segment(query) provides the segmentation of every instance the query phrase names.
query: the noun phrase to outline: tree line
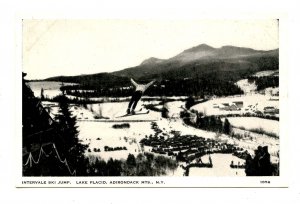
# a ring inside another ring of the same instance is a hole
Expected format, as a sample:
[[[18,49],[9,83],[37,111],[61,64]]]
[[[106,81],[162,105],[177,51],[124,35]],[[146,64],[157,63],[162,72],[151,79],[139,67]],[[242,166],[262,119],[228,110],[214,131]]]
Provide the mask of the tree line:
[[[206,78],[204,77],[202,78],[175,79],[173,80],[163,80],[150,87],[145,94],[149,96],[189,96],[191,95],[203,97],[208,95],[225,96],[232,95],[243,94],[243,91],[231,81],[228,81],[211,78]],[[133,91],[133,87],[129,84],[124,84],[123,88],[120,86],[115,87],[82,85],[68,86],[62,87],[62,90],[66,91],[66,94],[74,96],[86,98],[93,97],[127,97],[132,95]]]
[[[198,112],[193,110],[190,112],[186,111],[182,111],[180,114],[180,116],[186,124],[197,128],[209,131],[217,132],[222,133],[229,135],[231,133],[232,127],[228,119],[226,117],[223,123],[220,116],[215,116],[213,115],[209,116],[205,116],[202,112],[198,113]],[[196,120],[192,121],[192,119],[194,116]]]
[[[178,167],[178,163],[176,161],[166,157],[160,156],[156,156],[151,153],[140,153],[136,156],[132,155],[134,154],[129,154],[126,160],[118,160],[110,158],[107,162],[97,157],[94,162],[91,162],[87,168],[86,176],[157,176],[166,175],[168,170],[173,171]]]
[[[248,78],[248,82],[251,83],[255,83],[257,86],[257,91],[260,91],[266,89],[264,88],[275,87],[279,87],[279,77],[277,76],[262,76],[264,77],[249,76]]]

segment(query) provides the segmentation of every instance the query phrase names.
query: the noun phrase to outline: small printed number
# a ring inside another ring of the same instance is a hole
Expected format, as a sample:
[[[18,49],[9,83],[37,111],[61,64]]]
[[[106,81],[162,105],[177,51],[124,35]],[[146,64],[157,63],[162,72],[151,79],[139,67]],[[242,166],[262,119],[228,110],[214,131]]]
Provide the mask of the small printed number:
[[[265,181],[260,181],[261,184],[270,184],[270,181],[264,180]]]

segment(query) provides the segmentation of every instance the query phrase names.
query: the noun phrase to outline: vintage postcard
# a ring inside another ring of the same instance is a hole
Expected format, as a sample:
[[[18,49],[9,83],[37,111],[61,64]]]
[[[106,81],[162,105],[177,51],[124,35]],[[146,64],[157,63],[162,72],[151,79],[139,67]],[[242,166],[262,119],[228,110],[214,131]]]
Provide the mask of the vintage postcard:
[[[245,19],[146,20],[142,19],[24,19],[20,21],[19,37],[20,74],[22,78],[20,84],[20,98],[21,109],[19,133],[16,137],[19,145],[17,155],[17,187],[280,187],[287,187],[287,163],[286,156],[288,135],[286,129],[282,129],[287,123],[286,116],[282,109],[287,101],[285,51],[280,36],[282,22],[279,18]]]

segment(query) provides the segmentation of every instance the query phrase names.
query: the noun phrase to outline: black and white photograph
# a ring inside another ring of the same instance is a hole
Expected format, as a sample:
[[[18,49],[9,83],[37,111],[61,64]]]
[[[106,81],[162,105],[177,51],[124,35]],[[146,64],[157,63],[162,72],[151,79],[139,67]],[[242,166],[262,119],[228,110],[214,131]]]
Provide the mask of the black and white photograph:
[[[299,14],[296,0],[278,1],[263,0],[241,1],[158,0],[148,1],[126,0],[88,0],[84,1],[56,0],[0,1],[0,65],[1,69],[0,80],[1,133],[0,152],[0,203],[66,203],[132,204],[137,203],[230,203],[234,202],[251,203],[299,203],[299,104]]]
[[[189,21],[113,20],[48,20],[22,19],[22,171],[22,177],[106,177],[115,176],[128,177],[132,176],[169,177],[223,177],[280,176],[280,124],[279,89],[279,19],[255,20],[193,20]]]

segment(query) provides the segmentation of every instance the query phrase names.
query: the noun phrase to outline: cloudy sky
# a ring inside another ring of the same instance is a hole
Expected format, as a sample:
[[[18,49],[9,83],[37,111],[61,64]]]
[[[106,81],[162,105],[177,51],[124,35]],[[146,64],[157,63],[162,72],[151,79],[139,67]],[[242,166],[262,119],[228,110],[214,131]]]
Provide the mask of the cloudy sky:
[[[23,20],[23,71],[28,74],[27,79],[43,79],[49,77],[61,75],[65,75],[69,76],[73,75],[97,73],[102,72],[110,72],[138,65],[144,60],[150,57],[154,57],[166,59],[174,56],[186,49],[205,43],[216,48],[226,45],[245,47],[262,50],[276,49],[279,45],[278,32],[278,24],[276,20],[219,20],[169,21],[165,20],[161,21],[153,20]]]

